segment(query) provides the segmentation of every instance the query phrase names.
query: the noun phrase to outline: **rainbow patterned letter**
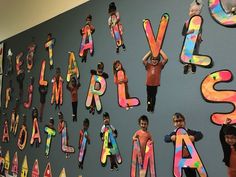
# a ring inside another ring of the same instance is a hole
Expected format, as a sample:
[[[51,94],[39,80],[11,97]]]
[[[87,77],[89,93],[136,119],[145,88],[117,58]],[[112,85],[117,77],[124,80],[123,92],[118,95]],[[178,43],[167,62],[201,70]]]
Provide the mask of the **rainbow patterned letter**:
[[[47,134],[46,144],[45,149],[45,155],[48,157],[50,150],[50,148],[52,137],[56,135],[56,130],[51,128],[47,126],[46,125],[45,129],[44,129]]]
[[[136,177],[136,169],[137,163],[138,163],[139,175],[137,176],[142,177],[146,177],[148,165],[149,165],[150,175],[150,177],[156,177],[155,166],[154,150],[153,146],[153,142],[149,140],[148,141],[146,145],[145,152],[145,156],[143,160],[142,157],[140,148],[140,144],[139,141],[134,141],[133,144],[132,160],[131,171],[130,176],[132,177]],[[138,162],[137,161],[138,159]]]
[[[153,31],[150,20],[149,19],[145,19],[143,22],[143,25],[144,29],[149,45],[150,49],[152,53],[153,57],[157,57],[158,56],[164,40],[164,38],[168,24],[169,20],[169,16],[167,13],[163,14],[161,20],[158,31],[156,39],[154,36]]]
[[[234,108],[231,112],[227,113],[213,113],[211,116],[211,121],[216,124],[218,125],[222,125],[225,121],[225,119],[229,118],[232,120],[231,123],[234,124],[236,123],[236,113],[235,109],[236,105],[236,90],[219,90],[219,91],[214,88],[217,83],[224,82],[228,82],[232,81],[232,76],[233,78],[231,71],[227,70],[220,70],[212,73],[206,76],[204,80],[202,81],[201,86],[201,91],[203,98],[207,101],[214,103],[228,103],[232,104]]]
[[[214,20],[221,25],[228,27],[235,27],[236,25],[236,15],[233,13],[226,13],[222,6],[220,1],[222,0],[210,0],[208,1],[209,3],[209,7],[210,13]]]
[[[188,31],[192,31],[193,30],[195,32],[186,35],[183,45],[181,55],[180,54],[181,62],[184,63],[192,63],[192,64],[204,67],[210,67],[212,60],[210,56],[205,55],[193,54],[194,49],[197,41],[203,21],[203,19],[201,16],[197,15],[192,17],[191,17],[190,21],[189,19]]]
[[[184,128],[178,128],[176,132],[175,152],[174,161],[174,176],[177,177],[182,177],[182,168],[195,168],[197,171],[200,177],[206,177],[208,176],[203,164],[195,148],[188,135],[188,134]],[[191,158],[183,158],[183,142],[184,142],[190,155],[191,155]]]
[[[106,89],[106,82],[105,78],[101,77],[103,76],[93,75],[92,73],[91,77],[90,84],[86,101],[86,107],[89,108],[92,104],[94,98],[94,100],[96,107],[97,111],[100,112],[102,110],[102,106],[101,102],[100,97],[101,96],[105,93]],[[99,90],[95,89],[96,85],[100,85],[100,89]]]
[[[101,154],[101,158],[100,158],[102,166],[105,166],[107,161],[107,157],[111,155],[114,155],[118,164],[121,164],[122,162],[122,158],[119,151],[117,142],[116,141],[113,135],[112,130],[110,127],[106,127],[104,133],[104,138],[102,150]],[[109,147],[108,145],[109,141],[111,143],[112,147]]]

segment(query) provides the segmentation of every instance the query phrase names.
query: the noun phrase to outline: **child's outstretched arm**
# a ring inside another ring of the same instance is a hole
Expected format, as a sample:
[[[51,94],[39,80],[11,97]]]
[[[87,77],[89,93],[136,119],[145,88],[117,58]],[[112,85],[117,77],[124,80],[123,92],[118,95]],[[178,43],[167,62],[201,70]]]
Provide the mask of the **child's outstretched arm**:
[[[174,142],[175,140],[175,132],[173,132],[169,134],[164,136],[164,141],[167,143]]]

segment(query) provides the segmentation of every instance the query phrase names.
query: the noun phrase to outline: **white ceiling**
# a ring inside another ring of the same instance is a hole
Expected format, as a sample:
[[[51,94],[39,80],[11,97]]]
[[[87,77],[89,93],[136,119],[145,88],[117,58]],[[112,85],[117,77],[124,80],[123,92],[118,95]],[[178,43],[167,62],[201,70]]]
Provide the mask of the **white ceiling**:
[[[88,1],[90,0],[0,0],[0,41],[2,41],[21,32],[39,24],[60,14],[71,9]]]

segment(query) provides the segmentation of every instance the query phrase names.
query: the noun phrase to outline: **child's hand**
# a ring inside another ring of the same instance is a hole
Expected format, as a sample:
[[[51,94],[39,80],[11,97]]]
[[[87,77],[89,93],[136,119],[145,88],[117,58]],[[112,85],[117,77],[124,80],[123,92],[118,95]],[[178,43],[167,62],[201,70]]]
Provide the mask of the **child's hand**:
[[[190,29],[187,33],[187,34],[191,34],[194,33],[194,32],[193,28],[191,31]]]
[[[193,142],[195,141],[195,137],[191,135],[189,137],[192,143]]]
[[[228,125],[229,124],[230,124],[232,120],[230,118],[226,118],[224,124]]]
[[[171,137],[171,141],[175,142],[176,140],[176,135],[172,135]]]

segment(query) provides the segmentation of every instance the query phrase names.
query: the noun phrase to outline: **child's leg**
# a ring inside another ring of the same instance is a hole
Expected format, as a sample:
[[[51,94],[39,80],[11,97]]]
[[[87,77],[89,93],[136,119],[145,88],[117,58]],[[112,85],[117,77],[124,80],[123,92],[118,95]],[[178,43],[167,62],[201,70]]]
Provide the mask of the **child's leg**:
[[[119,168],[118,167],[116,163],[116,156],[114,155],[110,155],[111,171],[112,170],[115,168]]]
[[[157,90],[158,86],[152,86],[152,95],[151,108],[152,113],[153,112],[155,107],[156,99]]]
[[[147,98],[147,111],[150,112],[151,110],[151,103],[152,98],[151,94],[152,96],[151,86],[146,85],[148,86],[146,86]]]
[[[72,115],[73,121],[77,121],[77,103],[79,102],[72,102],[72,108],[73,114]]]
[[[196,172],[194,168],[184,168],[184,170],[186,177],[196,177]]]

